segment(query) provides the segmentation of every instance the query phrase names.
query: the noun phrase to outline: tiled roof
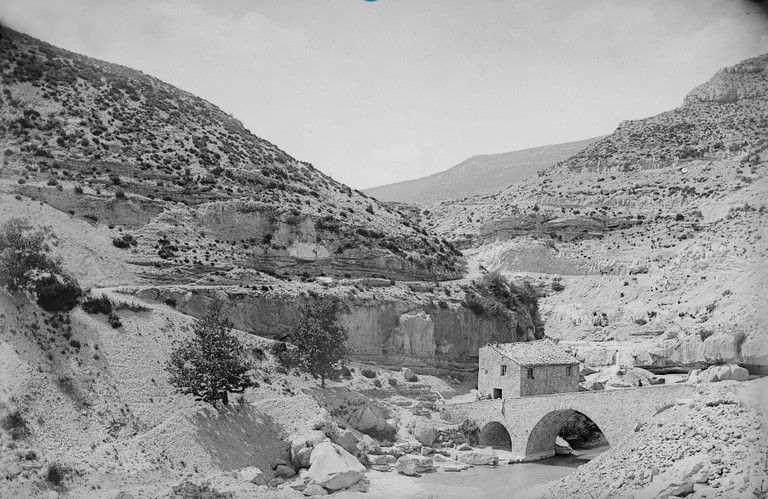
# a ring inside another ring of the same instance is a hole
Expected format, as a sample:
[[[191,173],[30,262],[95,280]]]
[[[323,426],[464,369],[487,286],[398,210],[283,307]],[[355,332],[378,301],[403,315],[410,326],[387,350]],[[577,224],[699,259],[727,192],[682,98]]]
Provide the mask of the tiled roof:
[[[489,344],[489,346],[510,359],[519,365],[524,366],[551,365],[574,365],[579,363],[577,359],[566,352],[548,339],[531,341],[497,344]]]

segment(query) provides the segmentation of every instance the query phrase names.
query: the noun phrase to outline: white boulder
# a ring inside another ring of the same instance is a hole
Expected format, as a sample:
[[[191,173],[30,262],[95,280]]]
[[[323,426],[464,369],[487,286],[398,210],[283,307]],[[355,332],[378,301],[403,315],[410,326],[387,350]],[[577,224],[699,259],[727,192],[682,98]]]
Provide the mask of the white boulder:
[[[307,476],[317,484],[333,491],[347,488],[361,479],[365,474],[365,468],[355,457],[338,445],[328,442],[321,442],[315,446],[311,454],[310,467]]]

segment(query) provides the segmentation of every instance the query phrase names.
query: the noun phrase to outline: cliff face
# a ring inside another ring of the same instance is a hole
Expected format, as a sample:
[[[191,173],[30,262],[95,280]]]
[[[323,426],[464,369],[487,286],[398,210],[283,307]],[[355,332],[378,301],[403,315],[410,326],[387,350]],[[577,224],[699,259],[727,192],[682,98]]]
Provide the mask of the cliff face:
[[[410,292],[401,287],[370,289],[360,292],[354,287],[323,288],[311,285],[309,294],[288,286],[276,287],[268,292],[257,292],[229,287],[171,287],[124,288],[126,292],[148,299],[173,302],[180,312],[197,317],[204,315],[213,300],[221,300],[224,304],[223,311],[238,329],[274,339],[288,339],[296,325],[307,302],[322,296],[333,296],[341,300],[339,323],[348,333],[350,350],[354,359],[389,365],[429,366],[443,368],[476,369],[478,349],[490,341],[508,342],[534,339],[533,320],[525,309],[503,316],[479,315],[465,306],[460,291],[451,292],[451,299],[437,291],[433,292]]]

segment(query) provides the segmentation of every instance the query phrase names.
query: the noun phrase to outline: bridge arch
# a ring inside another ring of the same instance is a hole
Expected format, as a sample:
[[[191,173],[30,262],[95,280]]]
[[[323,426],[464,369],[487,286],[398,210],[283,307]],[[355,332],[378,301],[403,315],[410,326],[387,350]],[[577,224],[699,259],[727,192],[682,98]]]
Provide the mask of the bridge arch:
[[[553,455],[555,447],[555,442],[557,437],[565,423],[575,414],[580,414],[594,423],[600,430],[607,440],[606,430],[595,421],[581,411],[573,409],[556,409],[547,413],[533,426],[528,435],[525,452],[525,459],[539,459]]]
[[[509,451],[511,448],[511,437],[506,427],[501,422],[495,421],[491,421],[484,425],[481,430],[479,436],[479,445],[482,447],[490,446],[492,447]]]

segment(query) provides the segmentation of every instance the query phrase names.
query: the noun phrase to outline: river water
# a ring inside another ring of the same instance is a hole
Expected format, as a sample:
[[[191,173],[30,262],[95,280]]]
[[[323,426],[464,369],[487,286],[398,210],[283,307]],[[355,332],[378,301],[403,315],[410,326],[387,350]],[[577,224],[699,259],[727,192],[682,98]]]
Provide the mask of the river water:
[[[453,473],[445,472],[427,473],[418,478],[389,474],[386,489],[377,491],[384,497],[399,497],[411,499],[457,499],[514,498],[527,499],[522,491],[529,487],[559,479],[574,471],[577,467],[585,463],[607,448],[607,446],[584,450],[576,450],[571,456],[558,456],[531,463],[512,464],[493,467],[477,466],[461,472]],[[371,496],[380,495],[375,493]]]

